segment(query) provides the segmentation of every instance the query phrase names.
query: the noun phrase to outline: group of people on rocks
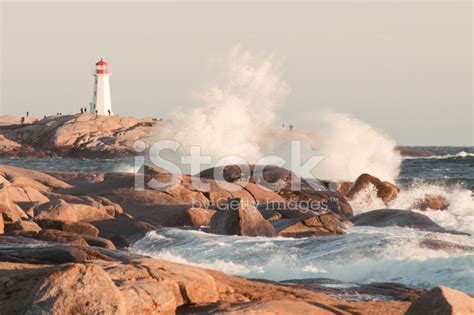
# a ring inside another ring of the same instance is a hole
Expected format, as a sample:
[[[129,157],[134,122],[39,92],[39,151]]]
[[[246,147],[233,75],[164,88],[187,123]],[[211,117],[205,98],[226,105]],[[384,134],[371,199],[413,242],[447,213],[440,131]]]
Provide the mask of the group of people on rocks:
[[[294,128],[294,126],[290,124],[288,127],[288,128],[291,132]],[[285,129],[285,125],[283,122],[282,127],[282,129]]]
[[[29,112],[27,110],[26,115],[26,119],[25,116],[22,116],[21,119],[21,124],[25,124],[26,120],[29,116]],[[81,107],[80,109],[80,113],[82,114],[87,113],[87,107]],[[57,112],[56,115],[58,116],[62,116],[62,112]],[[109,108],[108,113],[108,115],[111,116],[112,114]],[[44,115],[43,119],[46,119],[47,117],[48,116]],[[96,116],[98,113],[97,109],[95,112]]]
[[[80,112],[81,114],[86,113],[87,113],[87,109],[86,107],[82,108],[81,106]],[[109,108],[108,113],[108,115],[111,116],[111,112]],[[97,109],[95,112],[96,116],[98,113]]]
[[[25,122],[25,117],[23,117],[25,116],[21,117],[21,124],[24,124]],[[26,114],[26,117],[29,117],[29,112],[27,110]]]

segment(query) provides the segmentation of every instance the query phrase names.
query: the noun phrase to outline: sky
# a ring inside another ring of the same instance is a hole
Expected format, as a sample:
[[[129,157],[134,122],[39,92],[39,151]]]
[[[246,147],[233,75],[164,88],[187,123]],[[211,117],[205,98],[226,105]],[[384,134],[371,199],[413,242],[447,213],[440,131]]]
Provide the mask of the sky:
[[[109,61],[112,73],[111,82],[113,112],[121,115],[166,117],[177,110],[186,110],[195,105],[195,96],[209,80],[209,65],[213,58],[226,54],[237,45],[251,51],[268,53],[283,61],[283,76],[292,91],[278,110],[278,120],[302,130],[312,130],[319,112],[330,111],[350,114],[381,130],[402,145],[474,145],[472,26],[472,1],[414,2],[410,1],[394,2],[389,1],[283,2],[158,2],[109,1],[103,2],[1,1],[0,39],[1,51],[0,114],[24,115],[26,111],[35,116],[75,113],[92,101],[94,63],[102,56]]]

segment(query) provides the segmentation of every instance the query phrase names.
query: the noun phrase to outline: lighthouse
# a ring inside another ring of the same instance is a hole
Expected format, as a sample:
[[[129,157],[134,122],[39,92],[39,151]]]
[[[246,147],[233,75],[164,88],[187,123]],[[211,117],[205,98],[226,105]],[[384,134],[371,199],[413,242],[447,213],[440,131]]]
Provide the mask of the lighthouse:
[[[99,115],[112,115],[112,111],[110,89],[109,77],[112,75],[109,72],[109,66],[107,62],[102,57],[96,64],[94,77],[95,79],[92,104],[91,102],[90,107],[90,112],[95,113]]]

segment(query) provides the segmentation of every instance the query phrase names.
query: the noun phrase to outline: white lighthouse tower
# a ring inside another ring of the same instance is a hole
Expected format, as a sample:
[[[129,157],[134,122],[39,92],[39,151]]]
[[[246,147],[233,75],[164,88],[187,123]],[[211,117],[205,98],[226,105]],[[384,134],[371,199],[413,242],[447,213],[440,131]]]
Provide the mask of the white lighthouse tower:
[[[93,100],[90,106],[90,113],[95,113],[99,115],[112,115],[112,111],[110,89],[109,77],[112,75],[109,72],[109,66],[107,62],[102,58],[96,64],[96,71],[93,75],[95,78]]]

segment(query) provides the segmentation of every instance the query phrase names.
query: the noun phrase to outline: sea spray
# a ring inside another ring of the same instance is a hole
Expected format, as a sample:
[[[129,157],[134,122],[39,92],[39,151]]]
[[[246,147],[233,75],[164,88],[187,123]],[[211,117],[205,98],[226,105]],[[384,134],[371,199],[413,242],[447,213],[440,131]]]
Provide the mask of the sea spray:
[[[189,152],[191,146],[200,146],[202,154],[209,155],[213,158],[213,165],[218,159],[230,154],[238,156],[252,164],[264,155],[263,146],[266,140],[265,134],[274,122],[277,108],[287,96],[289,89],[281,74],[281,63],[269,54],[255,55],[238,47],[233,49],[220,65],[221,81],[212,85],[199,94],[196,107],[165,120],[159,128],[153,140],[170,139],[178,142],[181,146],[182,151]],[[179,164],[178,158],[175,163]]]
[[[373,210],[386,208],[386,205],[381,198],[378,197],[376,187],[370,183],[365,187],[352,198],[349,202],[353,210],[354,215],[360,214],[366,212]]]
[[[397,150],[395,150],[396,142],[382,132],[374,128],[368,124],[349,115],[338,113],[324,113],[319,116],[318,123],[316,129],[318,148],[317,152],[325,156],[325,159],[315,168],[314,173],[317,177],[325,179],[342,180],[354,181],[357,177],[363,173],[368,173],[381,179],[393,182],[399,173],[402,160]]]
[[[218,63],[219,67],[218,81],[212,84],[198,95],[196,106],[189,110],[185,110],[164,120],[156,131],[156,136],[151,139],[154,144],[159,140],[173,140],[180,144],[180,150],[177,154],[166,152],[163,156],[181,167],[185,173],[190,171],[181,162],[181,155],[189,153],[191,146],[200,146],[201,154],[212,156],[212,162],[202,168],[214,166],[220,157],[231,155],[237,156],[249,163],[254,163],[265,156],[273,155],[281,157],[289,162],[291,140],[301,140],[303,149],[302,156],[304,160],[314,155],[325,156],[323,160],[313,171],[315,176],[325,179],[354,180],[363,172],[367,172],[384,180],[393,180],[397,176],[401,161],[400,157],[395,150],[395,142],[391,139],[362,121],[344,114],[321,114],[310,112],[315,123],[314,133],[280,128],[275,128],[277,112],[289,92],[289,88],[282,76],[282,62],[269,54],[255,54],[238,47],[231,50],[228,56]]]

